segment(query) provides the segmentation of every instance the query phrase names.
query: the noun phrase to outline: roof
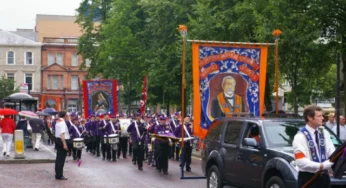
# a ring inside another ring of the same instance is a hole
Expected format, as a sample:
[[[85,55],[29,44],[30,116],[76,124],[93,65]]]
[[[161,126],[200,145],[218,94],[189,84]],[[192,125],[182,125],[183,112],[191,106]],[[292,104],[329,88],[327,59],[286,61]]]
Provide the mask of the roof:
[[[39,43],[29,39],[23,37],[15,34],[8,31],[1,31],[0,29],[0,45],[11,46],[41,46],[41,43]]]
[[[76,19],[76,16],[68,15],[53,15],[41,14],[37,14],[36,17],[36,22],[39,21],[43,20],[48,21],[73,21],[73,23]]]
[[[21,36],[25,38],[36,42],[38,41],[38,37],[37,33],[32,30],[32,31],[21,30],[19,29],[16,31],[11,31],[11,33],[13,33],[17,35]]]

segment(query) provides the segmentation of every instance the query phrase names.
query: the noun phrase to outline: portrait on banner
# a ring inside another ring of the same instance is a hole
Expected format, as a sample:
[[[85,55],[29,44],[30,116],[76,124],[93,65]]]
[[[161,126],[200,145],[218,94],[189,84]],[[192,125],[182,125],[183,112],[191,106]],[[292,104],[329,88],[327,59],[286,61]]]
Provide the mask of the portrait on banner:
[[[116,89],[117,85],[115,80],[86,80],[88,81],[83,81],[84,97],[84,102],[85,106],[84,111],[87,117],[92,114],[103,114],[108,113],[112,115],[116,115]]]
[[[249,108],[247,103],[246,94],[247,82],[240,75],[233,73],[223,73],[215,76],[211,79],[210,84],[210,98],[208,104],[208,116],[214,119],[218,117],[224,117],[228,115],[233,113],[248,112]]]

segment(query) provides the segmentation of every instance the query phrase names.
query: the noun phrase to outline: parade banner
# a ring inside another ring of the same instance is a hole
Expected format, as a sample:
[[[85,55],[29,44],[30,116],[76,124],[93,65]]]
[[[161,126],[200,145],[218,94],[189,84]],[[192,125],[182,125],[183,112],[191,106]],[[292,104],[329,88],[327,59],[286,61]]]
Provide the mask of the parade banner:
[[[147,100],[147,76],[144,76],[143,86],[141,99],[140,102],[139,106],[140,110],[140,113],[143,115],[145,113],[145,109]]]
[[[100,114],[109,113],[112,115],[116,115],[117,110],[116,109],[116,103],[117,87],[116,80],[86,80],[88,81],[83,81],[84,105],[84,110],[86,118],[90,116],[92,114]]]
[[[215,118],[222,117],[230,117],[236,113],[248,112],[258,116],[263,115],[264,105],[264,96],[266,75],[267,57],[267,46],[226,45],[224,44],[206,44],[192,43],[193,84],[194,104],[194,135],[203,138],[206,136],[207,132]]]
[[[48,95],[42,94],[41,97],[41,107],[40,105],[41,110],[48,108],[52,108],[56,110],[56,111],[60,111],[61,109],[61,96],[52,95]]]

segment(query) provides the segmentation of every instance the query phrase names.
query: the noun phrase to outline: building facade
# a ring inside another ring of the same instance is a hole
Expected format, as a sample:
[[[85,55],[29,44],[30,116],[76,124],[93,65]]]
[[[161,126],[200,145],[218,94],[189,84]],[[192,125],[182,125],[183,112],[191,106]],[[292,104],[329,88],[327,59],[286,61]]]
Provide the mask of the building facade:
[[[0,75],[3,76],[3,75],[7,78],[11,78],[15,80],[15,86],[18,87],[24,84],[28,84],[29,90],[29,94],[34,97],[39,98],[40,93],[41,89],[41,69],[40,71],[41,63],[41,43],[36,42],[7,31],[0,31]]]
[[[35,29],[37,33],[39,42],[43,42],[44,37],[78,37],[82,35],[81,29],[79,25],[76,22],[75,24],[76,18],[75,16],[55,15],[45,15],[40,14],[36,15],[36,25]]]
[[[81,110],[82,105],[83,97],[81,89],[82,82],[87,74],[86,69],[81,71],[80,66],[83,61],[82,57],[77,54],[77,38],[50,38],[46,37],[43,39],[42,50],[42,83],[41,81],[42,89],[41,108],[51,107],[59,109],[65,109],[71,112],[74,111]]]

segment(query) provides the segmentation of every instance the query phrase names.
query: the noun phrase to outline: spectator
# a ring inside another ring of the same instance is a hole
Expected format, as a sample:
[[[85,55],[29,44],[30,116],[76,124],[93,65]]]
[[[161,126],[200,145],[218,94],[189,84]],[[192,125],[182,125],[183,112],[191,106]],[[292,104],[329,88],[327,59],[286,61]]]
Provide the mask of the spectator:
[[[28,148],[27,147],[30,143],[29,134],[29,130],[28,132],[27,125],[28,125],[26,117],[22,116],[21,115],[20,119],[17,124],[16,129],[17,130],[22,130],[23,132],[24,148]]]
[[[35,151],[39,151],[40,143],[43,133],[43,132],[45,129],[44,123],[42,119],[40,119],[34,118],[36,119],[31,119],[30,118],[29,123],[32,129],[32,144]]]
[[[326,126],[332,130],[333,130],[334,124],[335,126],[335,120],[334,122],[335,118],[335,117],[334,113],[330,113],[328,116],[328,121],[326,122]]]
[[[1,121],[0,125],[3,142],[3,156],[5,156],[10,157],[10,153],[11,145],[13,139],[13,135],[16,128],[15,121],[9,116],[5,116]]]

